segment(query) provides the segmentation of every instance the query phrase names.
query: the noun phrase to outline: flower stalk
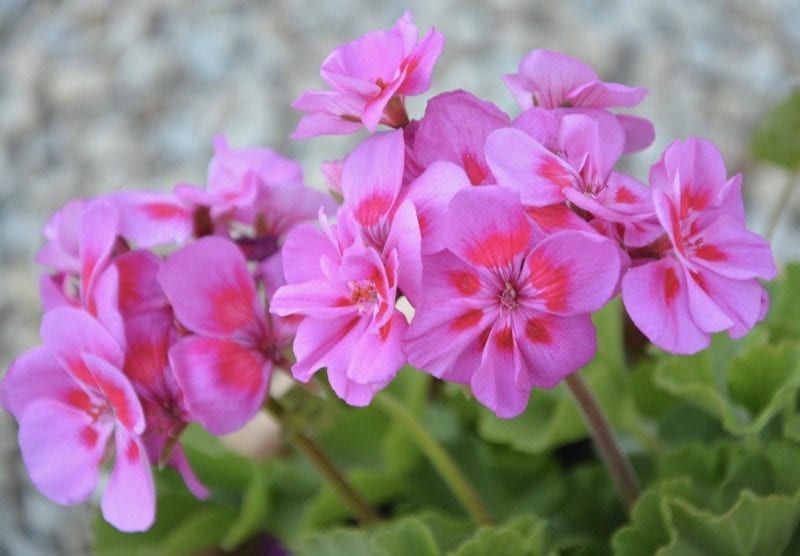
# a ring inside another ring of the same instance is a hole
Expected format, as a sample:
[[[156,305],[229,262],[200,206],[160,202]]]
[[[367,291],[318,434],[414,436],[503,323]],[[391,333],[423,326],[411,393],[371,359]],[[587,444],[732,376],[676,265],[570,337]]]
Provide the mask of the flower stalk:
[[[573,396],[588,428],[595,446],[614,483],[616,489],[625,507],[629,512],[638,497],[639,491],[638,481],[630,463],[621,450],[615,439],[608,420],[593,394],[581,376],[576,372],[567,376],[565,381]]]

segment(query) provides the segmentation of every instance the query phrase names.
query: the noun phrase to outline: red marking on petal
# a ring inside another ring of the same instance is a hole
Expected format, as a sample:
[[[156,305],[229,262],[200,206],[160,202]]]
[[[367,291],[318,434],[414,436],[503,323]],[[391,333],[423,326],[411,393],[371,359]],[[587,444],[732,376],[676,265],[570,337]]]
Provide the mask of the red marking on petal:
[[[429,224],[428,219],[422,214],[418,213],[418,222],[421,234],[422,233],[426,231]]]
[[[147,215],[155,219],[166,220],[172,219],[184,215],[186,211],[180,207],[172,204],[164,203],[151,203],[143,206],[143,208]]]
[[[478,325],[483,315],[482,311],[477,309],[473,309],[468,311],[457,318],[451,323],[450,328],[455,331],[463,331]]]
[[[478,343],[480,347],[481,350],[483,350],[487,344],[488,340],[491,330],[490,328],[486,328],[486,329],[482,331],[478,338]]]
[[[531,272],[530,283],[536,290],[536,298],[543,300],[548,311],[560,311],[565,309],[567,305],[570,282],[567,269],[553,264],[541,255],[534,255],[530,261]]]
[[[637,202],[636,196],[628,189],[622,186],[620,186],[617,190],[614,198],[616,202],[625,204]]]
[[[255,319],[251,302],[243,292],[244,288],[230,287],[226,287],[214,292],[211,297],[210,303],[213,308],[213,317],[214,322],[225,327],[227,329],[233,329],[242,327]]]
[[[701,245],[695,249],[695,255],[698,257],[708,261],[715,262],[727,260],[727,255],[723,251],[712,245]]]
[[[690,272],[691,276],[701,289],[708,293],[709,289],[704,277],[700,273],[696,272]]]
[[[476,156],[468,152],[462,156],[462,165],[472,185],[477,185],[484,184],[488,175],[488,170],[485,165],[477,160]]]
[[[151,386],[161,383],[168,367],[168,358],[167,351],[169,347],[167,342],[168,338],[165,336],[162,343],[147,341],[129,342],[124,367],[124,373],[130,380],[139,384]]]
[[[572,184],[571,176],[565,168],[556,160],[550,157],[546,157],[538,166],[534,168],[534,172],[562,189]]]
[[[100,379],[96,379],[98,385],[106,397],[116,416],[117,420],[127,428],[131,429],[135,426],[134,417],[128,404],[128,400],[123,389],[113,383]]]
[[[90,426],[85,426],[81,431],[79,440],[81,444],[90,449],[94,448],[99,438],[99,434],[95,429]]]
[[[134,442],[130,442],[126,448],[125,453],[125,457],[129,462],[134,463],[138,461],[140,457],[140,453],[138,445]]]
[[[480,280],[478,276],[475,272],[467,270],[456,270],[448,273],[448,278],[452,286],[456,288],[460,293],[466,296],[471,296],[477,293],[480,289]]]
[[[553,337],[551,333],[551,326],[549,320],[542,318],[532,318],[527,321],[525,329],[526,335],[533,342],[541,344],[551,344],[553,341]]]
[[[215,369],[217,382],[225,388],[248,391],[254,394],[259,387],[258,379],[262,371],[264,357],[261,353],[250,349],[232,340],[213,344],[213,349],[209,349],[204,356],[211,361],[209,367]]]
[[[567,227],[569,221],[571,210],[565,205],[560,204],[558,205],[552,205],[544,207],[530,207],[526,209],[527,215],[544,229],[558,229]]]
[[[93,407],[92,401],[89,396],[85,391],[78,389],[74,389],[67,392],[64,400],[67,404],[84,412],[90,413]]]
[[[514,344],[513,334],[510,326],[502,329],[496,334],[495,339],[495,343],[498,348],[505,351],[512,351]]]
[[[520,228],[509,233],[497,231],[490,234],[471,247],[467,254],[471,262],[487,267],[497,267],[509,264],[515,256],[523,252],[528,245],[529,238],[528,229]]]
[[[361,224],[365,226],[371,226],[377,224],[381,218],[387,215],[392,204],[393,199],[390,194],[383,192],[376,192],[369,195],[360,202],[354,213],[356,220]]]
[[[701,211],[709,206],[711,199],[709,193],[706,191],[694,192],[691,189],[692,185],[688,181],[682,185],[681,194],[680,214],[682,218],[686,218],[690,211]]]
[[[665,300],[667,304],[671,304],[672,302],[678,294],[680,289],[680,282],[674,269],[670,267],[666,269],[664,280],[664,288]]]
[[[381,340],[385,342],[388,338],[392,328],[392,320],[390,320],[379,329]]]

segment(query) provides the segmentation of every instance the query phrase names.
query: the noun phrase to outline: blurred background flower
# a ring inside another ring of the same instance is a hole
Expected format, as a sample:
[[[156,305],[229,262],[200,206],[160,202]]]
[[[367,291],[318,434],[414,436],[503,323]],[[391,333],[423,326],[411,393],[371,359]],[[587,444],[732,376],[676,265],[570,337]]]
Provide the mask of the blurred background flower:
[[[436,67],[431,94],[409,100],[410,117],[421,117],[426,97],[462,87],[516,115],[515,103],[499,76],[516,70],[520,58],[532,48],[547,47],[586,60],[604,80],[648,87],[651,92],[635,113],[653,120],[658,133],[653,147],[629,159],[627,170],[641,178],[669,141],[692,134],[709,138],[720,146],[730,172],[745,171],[745,191],[752,228],[763,233],[788,176],[776,166],[756,165],[749,149],[751,131],[766,111],[800,83],[800,13],[791,0],[644,3],[635,1],[445,0],[439,2],[344,0],[334,2],[284,1],[142,0],[124,3],[99,0],[0,0],[0,324],[0,368],[5,369],[14,356],[38,343],[39,304],[33,254],[41,244],[40,230],[49,214],[70,199],[128,187],[168,190],[175,182],[202,182],[211,153],[212,135],[223,131],[233,145],[265,145],[304,161],[309,183],[323,186],[319,162],[345,155],[355,138],[327,137],[298,143],[287,140],[300,116],[288,106],[303,90],[320,88],[319,64],[334,46],[374,29],[387,28],[409,7],[421,31],[433,25],[447,37],[444,53]],[[0,554],[85,553],[88,549],[87,511],[58,508],[33,490],[20,464],[12,417],[0,415]],[[793,200],[775,235],[775,252],[780,260],[800,257],[800,199]]]

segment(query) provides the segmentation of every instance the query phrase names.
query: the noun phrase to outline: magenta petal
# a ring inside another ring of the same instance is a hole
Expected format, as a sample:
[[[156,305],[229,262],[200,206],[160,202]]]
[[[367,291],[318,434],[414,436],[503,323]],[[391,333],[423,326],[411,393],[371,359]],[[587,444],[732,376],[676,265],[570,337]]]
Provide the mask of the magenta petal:
[[[344,135],[356,132],[364,126],[360,121],[355,122],[343,119],[341,117],[319,112],[315,112],[302,117],[295,130],[290,136],[291,139],[304,139],[322,135]]]
[[[402,182],[405,149],[402,130],[380,133],[369,137],[356,147],[344,163],[341,186],[345,201],[344,208],[352,211],[357,221],[363,226],[372,226],[388,214],[398,195]]]
[[[421,240],[418,218],[413,204],[409,201],[404,201],[398,208],[394,215],[384,249],[384,253],[388,254],[392,249],[397,249],[398,263],[398,287],[414,306],[421,301],[422,296],[421,283],[422,279]]]
[[[194,332],[210,336],[224,337],[257,326],[256,295],[255,288],[244,256],[236,245],[230,241],[219,237],[205,237],[184,247],[170,256],[164,264],[158,276],[159,281],[174,310],[179,321]]]
[[[333,284],[328,280],[311,280],[301,283],[282,286],[277,290],[270,303],[270,311],[276,315],[285,316],[294,314],[309,315],[319,319],[330,319],[339,318],[356,311],[351,296],[351,292],[338,284]]]
[[[728,329],[735,325],[733,321],[726,313],[708,294],[704,289],[705,275],[697,275],[693,277],[691,273],[686,273],[686,280],[690,312],[693,320],[702,331],[708,333],[713,333]],[[756,294],[756,307],[760,306],[760,292]]]
[[[175,377],[184,395],[184,400],[189,413],[194,416],[213,434],[224,434],[234,431],[248,422],[259,409],[264,400],[269,382],[271,363],[265,359],[263,354],[235,341],[193,336],[183,339],[170,349],[169,356]]]
[[[519,77],[524,89],[537,93],[539,104],[547,108],[558,108],[568,96],[571,91],[586,83],[597,79],[597,74],[587,65],[581,61],[566,55],[545,49],[536,49],[527,54],[519,66]]]
[[[559,146],[575,169],[579,169],[588,156],[589,169],[583,168],[584,179],[604,181],[622,154],[624,149],[625,139],[624,131],[613,116],[601,110],[591,116],[583,114],[567,114],[561,120],[559,132]]]
[[[693,354],[707,347],[710,342],[710,336],[699,328],[692,318],[689,306],[689,300],[684,272],[674,258],[670,257],[632,268],[625,274],[622,283],[623,302],[628,313],[635,324],[654,344],[669,352],[681,354]]]
[[[328,236],[311,224],[301,224],[290,231],[283,248],[283,253],[288,254],[283,256],[283,268],[287,283],[292,284],[318,279],[325,279],[326,277],[322,270],[321,262],[325,259],[333,261],[341,258],[336,246]]]
[[[526,266],[530,271],[529,282],[533,289],[531,297],[539,310],[566,316],[592,312],[601,308],[611,298],[619,279],[621,263],[617,244],[599,235],[573,231],[563,231],[555,234],[540,242],[527,258]]]
[[[99,201],[89,204],[81,220],[81,226],[79,250],[81,263],[80,278],[81,297],[85,303],[91,293],[94,281],[107,263],[118,234],[118,216],[116,211],[110,203],[103,201]]]
[[[107,439],[112,430],[112,421],[95,422],[89,414],[52,400],[42,399],[28,405],[20,421],[19,442],[23,459],[33,482],[43,494],[60,504],[76,504],[86,499],[97,483],[100,464],[105,451]]]
[[[74,391],[83,392],[78,384],[63,369],[47,348],[43,347],[38,347],[25,352],[13,361],[8,371],[2,379],[2,387],[4,394],[4,400],[3,407],[13,415],[19,421],[27,405],[40,399],[48,399],[57,400],[69,405],[69,394]]]
[[[517,375],[525,371],[521,370],[522,361],[511,329],[508,325],[498,321],[490,333],[480,366],[472,377],[470,382],[473,393],[480,402],[489,408],[500,418],[512,418],[522,413],[527,405],[530,394],[530,389],[520,387],[516,379]]]
[[[486,147],[486,156],[487,162],[498,183],[519,190],[523,203],[527,206],[545,206],[565,201],[561,189],[574,186],[579,182],[575,172],[567,163],[544,147],[521,130],[510,128],[495,130],[488,137]]]
[[[355,316],[323,321],[311,318],[305,318],[300,324],[295,338],[293,347],[297,361],[292,368],[292,375],[301,382],[308,382],[313,374],[323,367],[327,367],[335,372],[345,375],[355,343],[359,339],[366,329],[368,319]]]
[[[699,276],[695,276],[694,280],[727,317],[732,321],[732,326],[726,328],[731,338],[740,338],[752,329],[754,325],[765,317],[765,298],[768,305],[768,299],[765,295],[765,290],[755,279],[749,280],[735,280],[710,272],[705,272]]]
[[[395,310],[390,320],[379,328],[374,326],[364,332],[355,344],[350,359],[346,374],[349,379],[364,384],[379,384],[384,385],[391,381],[397,372],[406,362],[402,341],[408,327],[408,324],[401,312]]]
[[[328,379],[331,387],[339,398],[343,400],[349,405],[357,407],[364,407],[370,404],[376,392],[387,385],[374,383],[364,384],[348,379],[345,373],[334,372],[328,371]]]
[[[515,331],[515,336],[519,339],[517,343],[523,363],[518,378],[518,384],[522,389],[539,388],[551,388],[558,384],[564,377],[587,364],[594,357],[597,347],[595,328],[589,315],[582,315],[563,317],[541,313],[532,313],[518,321],[518,327]]]
[[[113,195],[111,199],[119,214],[119,224],[120,234],[128,240],[137,244],[139,248],[144,248],[173,243],[182,243],[190,237],[193,231],[193,211],[185,207],[181,200],[172,193],[167,193],[148,191],[129,191]]]
[[[196,476],[185,454],[181,445],[177,444],[173,449],[172,455],[169,461],[169,465],[177,470],[183,479],[187,487],[194,496],[200,500],[205,500],[210,496],[210,492],[199,480]]]
[[[117,270],[119,279],[118,295],[119,299],[119,311],[125,316],[164,309],[168,306],[168,302],[158,281],[158,276],[162,263],[161,259],[149,251],[135,250],[123,254],[114,258],[113,263]]]
[[[641,87],[629,87],[621,84],[604,82],[596,80],[581,86],[570,93],[567,98],[573,106],[595,107],[599,108],[630,107],[639,104],[648,93],[648,89]]]
[[[443,34],[431,28],[423,39],[417,44],[406,59],[407,75],[397,92],[407,96],[416,95],[426,92],[430,87],[433,68],[443,49],[445,38]]]
[[[62,365],[67,370],[79,381],[89,385],[94,385],[94,379],[86,368],[81,355],[87,353],[95,355],[119,368],[123,363],[123,353],[118,343],[106,328],[84,310],[66,307],[54,309],[43,316],[40,333],[44,344]]]
[[[617,114],[616,117],[618,122],[622,127],[625,133],[625,147],[624,151],[626,154],[642,150],[650,146],[653,142],[655,138],[655,129],[653,123],[645,118],[635,116],[626,114]]]
[[[464,189],[456,194],[450,204],[446,219],[446,226],[451,232],[445,239],[446,247],[464,260],[476,265],[489,268],[498,268],[510,264],[516,257],[521,256],[528,247],[531,239],[531,227],[524,212],[517,192],[511,189],[495,186]]]
[[[676,205],[680,208],[682,217],[686,217],[686,211],[699,212],[709,207],[719,195],[727,182],[725,166],[720,152],[714,144],[706,140],[691,137],[683,141],[673,141],[664,152],[660,161],[651,168],[649,181],[652,187],[671,195]]]
[[[734,279],[744,280],[760,277],[771,281],[776,275],[777,271],[769,242],[760,236],[748,230],[732,216],[724,215],[713,224],[697,233],[704,241],[693,250],[692,261],[719,274]]]
[[[411,200],[416,210],[421,237],[423,254],[431,254],[444,249],[442,234],[446,233],[442,218],[453,196],[460,190],[470,186],[470,182],[463,170],[457,165],[447,162],[435,162],[410,184],[407,189],[407,199]]]
[[[115,435],[116,453],[115,462],[101,501],[101,508],[104,519],[122,532],[136,532],[148,530],[155,520],[155,488],[146,450],[138,437],[118,428]]]

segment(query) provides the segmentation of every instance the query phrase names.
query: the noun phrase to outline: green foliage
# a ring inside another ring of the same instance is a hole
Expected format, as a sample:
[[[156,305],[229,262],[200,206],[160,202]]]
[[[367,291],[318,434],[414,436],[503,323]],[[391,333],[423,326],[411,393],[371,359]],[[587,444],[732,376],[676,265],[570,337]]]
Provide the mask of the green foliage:
[[[766,115],[754,133],[752,139],[752,148],[754,155],[758,158],[776,163],[790,170],[800,168],[800,89],[795,89],[787,99],[772,108]]]

